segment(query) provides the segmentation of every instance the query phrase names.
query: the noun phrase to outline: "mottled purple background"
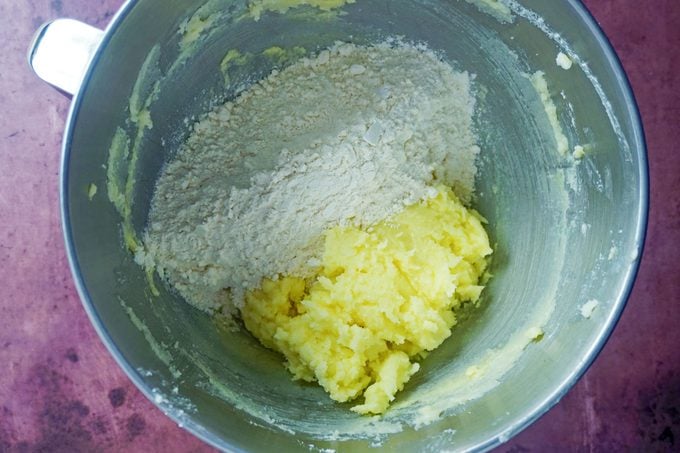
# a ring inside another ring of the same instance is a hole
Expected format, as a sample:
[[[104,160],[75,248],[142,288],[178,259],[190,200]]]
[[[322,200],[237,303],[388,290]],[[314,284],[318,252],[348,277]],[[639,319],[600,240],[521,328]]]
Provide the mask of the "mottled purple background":
[[[67,16],[103,27],[123,0],[0,0],[0,285],[0,451],[160,451],[171,452],[210,451],[208,447],[172,423],[136,390],[106,351],[82,309],[70,275],[62,241],[58,207],[58,168],[60,143],[69,101],[37,79],[27,68],[25,52],[35,29],[46,20]],[[680,451],[680,181],[680,115],[680,0],[587,0],[587,4],[613,42],[630,77],[640,105],[648,139],[651,174],[651,213],[649,231],[639,279],[623,316],[609,343],[587,374],[555,408],[519,436],[498,450],[504,452],[549,451]]]

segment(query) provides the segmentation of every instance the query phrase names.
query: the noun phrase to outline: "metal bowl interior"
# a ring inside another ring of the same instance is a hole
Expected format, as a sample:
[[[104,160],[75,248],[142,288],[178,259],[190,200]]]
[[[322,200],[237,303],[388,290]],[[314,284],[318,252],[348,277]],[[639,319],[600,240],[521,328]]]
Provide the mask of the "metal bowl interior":
[[[469,3],[422,0],[356,1],[335,14],[304,6],[282,13],[267,11],[257,21],[248,16],[246,1],[211,0],[202,6],[192,0],[128,2],[111,24],[83,86],[74,101],[64,144],[62,176],[62,212],[69,257],[84,305],[106,345],[137,386],[178,423],[211,444],[222,449],[258,450],[277,445],[281,451],[312,448],[366,450],[376,446],[415,450],[488,449],[514,435],[556,403],[586,369],[604,343],[619,316],[635,276],[645,232],[647,205],[647,170],[643,136],[635,103],[620,65],[597,26],[578,1],[511,1],[514,21],[502,22]],[[478,102],[476,120],[481,149],[475,206],[488,220],[495,251],[491,279],[481,308],[455,329],[454,335],[422,363],[422,368],[399,396],[394,408],[382,418],[362,418],[328,399],[320,388],[291,382],[279,355],[265,349],[244,331],[232,332],[187,305],[161,284],[159,298],[152,295],[143,269],[136,265],[121,236],[121,217],[103,190],[91,200],[87,195],[90,184],[106,188],[110,146],[119,127],[129,141],[120,166],[133,181],[128,223],[137,234],[142,231],[158,171],[190,131],[186,118],[197,116],[234,95],[236,85],[259,79],[276,65],[263,57],[229,73],[229,85],[219,65],[230,49],[257,54],[272,46],[302,46],[311,53],[338,40],[369,44],[392,35],[427,44],[458,69],[474,74]],[[571,145],[586,145],[587,155],[580,163],[559,154],[543,103],[527,75],[543,70],[563,129]],[[129,116],[138,106],[149,109],[154,128],[142,130]],[[182,32],[193,17],[205,25],[199,39],[188,44]],[[569,53],[577,64],[568,72],[554,64],[558,51]],[[582,316],[580,308],[590,299],[600,302],[590,318]],[[540,341],[531,342],[526,331],[537,326],[545,332]],[[475,379],[465,373],[472,365],[481,370]]]

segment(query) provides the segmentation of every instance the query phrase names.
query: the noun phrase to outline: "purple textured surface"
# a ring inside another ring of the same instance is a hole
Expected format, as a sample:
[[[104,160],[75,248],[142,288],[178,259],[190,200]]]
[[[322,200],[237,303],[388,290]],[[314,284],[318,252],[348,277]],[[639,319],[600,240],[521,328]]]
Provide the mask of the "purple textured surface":
[[[74,289],[63,247],[58,208],[58,168],[61,137],[69,101],[39,80],[28,70],[25,54],[33,33],[42,22],[59,17],[72,17],[103,28],[123,0],[0,0],[0,251],[0,383],[0,451],[211,451],[208,447],[172,423],[136,390],[112,359],[92,329]],[[620,323],[595,364],[559,404],[527,430],[498,450],[502,452],[548,451],[680,451],[680,260],[680,155],[676,148],[680,140],[680,0],[590,0],[586,3],[606,31],[622,60],[636,93],[647,133],[652,184],[649,232],[639,277]]]

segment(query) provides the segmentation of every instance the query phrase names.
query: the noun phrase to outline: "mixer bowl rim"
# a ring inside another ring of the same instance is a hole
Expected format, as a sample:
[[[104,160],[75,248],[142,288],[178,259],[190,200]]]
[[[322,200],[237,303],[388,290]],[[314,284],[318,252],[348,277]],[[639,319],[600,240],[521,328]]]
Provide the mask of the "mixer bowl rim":
[[[639,173],[639,196],[636,215],[636,248],[638,255],[631,263],[625,282],[595,340],[587,351],[579,365],[561,380],[550,395],[518,415],[515,422],[508,427],[496,428],[485,441],[473,447],[470,451],[487,451],[500,445],[524,430],[559,402],[591,365],[606,343],[618,321],[630,295],[640,264],[647,230],[649,195],[649,174],[646,145],[641,117],[629,80],[612,45],[587,8],[578,0],[565,0],[566,4],[575,10],[586,27],[596,39],[606,60],[615,74],[627,108],[633,128],[634,138],[633,148],[640,164]],[[208,444],[220,450],[245,451],[207,430],[191,418],[181,417],[169,407],[164,407],[155,401],[153,389],[139,371],[132,367],[114,342],[105,324],[95,308],[82,275],[76,252],[68,204],[69,196],[69,162],[75,127],[83,100],[93,72],[114,34],[140,0],[127,0],[113,17],[105,31],[104,36],[91,61],[79,90],[73,98],[67,119],[62,147],[60,179],[60,207],[62,228],[69,264],[80,300],[96,332],[114,359],[137,388],[157,407],[181,427]]]

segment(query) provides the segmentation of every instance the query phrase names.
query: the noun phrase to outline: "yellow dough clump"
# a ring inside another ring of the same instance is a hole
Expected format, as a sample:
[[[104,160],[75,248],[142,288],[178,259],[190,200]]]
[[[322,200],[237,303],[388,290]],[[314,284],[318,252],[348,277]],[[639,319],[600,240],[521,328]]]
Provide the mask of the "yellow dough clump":
[[[364,396],[364,403],[351,408],[361,414],[379,414],[385,411],[396,394],[419,368],[417,360],[440,345],[451,333],[451,329],[456,323],[456,311],[467,301],[477,302],[483,287],[480,280],[486,268],[486,257],[493,252],[479,214],[464,207],[449,188],[439,187],[437,196],[413,205],[371,228],[337,227],[326,231],[322,263],[317,275],[309,280],[290,276],[274,280],[265,279],[260,288],[247,294],[242,316],[246,326],[265,346],[282,353],[294,378],[319,383],[337,402],[346,402]]]

